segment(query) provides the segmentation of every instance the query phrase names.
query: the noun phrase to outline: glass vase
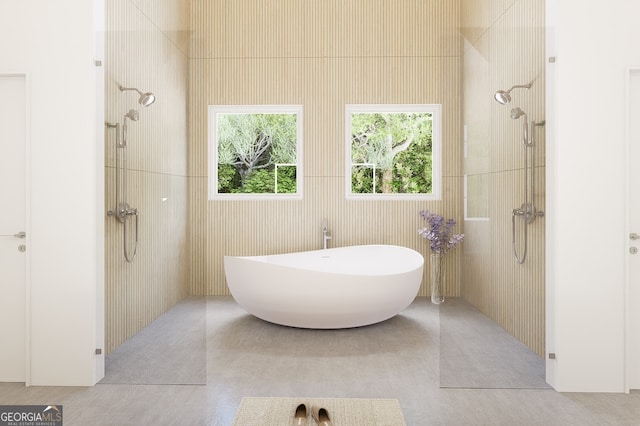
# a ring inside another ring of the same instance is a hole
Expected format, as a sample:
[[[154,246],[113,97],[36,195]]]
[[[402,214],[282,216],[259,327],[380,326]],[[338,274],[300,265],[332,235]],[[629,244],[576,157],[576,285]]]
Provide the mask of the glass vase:
[[[443,293],[445,281],[445,266],[444,264],[445,256],[435,253],[430,255],[431,279],[431,302],[434,304],[440,304],[444,302],[444,297]]]

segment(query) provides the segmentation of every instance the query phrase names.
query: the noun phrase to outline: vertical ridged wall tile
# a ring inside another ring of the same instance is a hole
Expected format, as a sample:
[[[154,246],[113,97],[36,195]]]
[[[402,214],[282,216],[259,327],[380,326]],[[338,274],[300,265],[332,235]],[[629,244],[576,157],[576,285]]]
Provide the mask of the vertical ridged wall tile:
[[[191,36],[190,26],[190,4],[191,0],[130,0],[139,10],[143,14],[185,55],[189,55],[189,44]]]
[[[327,39],[328,56],[340,58],[367,57],[456,57],[460,55],[461,43],[458,27],[460,16],[459,0],[416,1],[410,0],[382,0],[373,2],[368,0],[332,0],[328,2],[329,31]]]
[[[370,243],[400,244],[420,250],[428,259],[428,244],[417,236],[416,229],[424,225],[416,213],[424,207],[456,219],[462,225],[463,172],[482,176],[489,220],[464,223],[465,249],[454,251],[448,264],[447,295],[463,295],[540,354],[544,347],[544,218],[530,228],[529,265],[514,267],[510,250],[510,209],[519,205],[521,166],[519,126],[508,117],[509,108],[493,102],[493,91],[534,80],[532,91],[511,92],[515,102],[537,120],[544,116],[543,30],[544,12],[541,0],[440,0],[427,2],[343,0],[277,1],[254,2],[247,0],[229,2],[202,0],[112,0],[108,2],[109,28],[107,44],[114,63],[107,62],[107,120],[115,122],[135,103],[135,94],[120,95],[117,85],[138,85],[155,92],[159,100],[153,107],[140,110],[141,120],[130,125],[130,166],[133,172],[130,204],[141,207],[140,262],[129,266],[122,258],[122,225],[107,219],[107,339],[112,349],[185,294],[228,294],[222,262],[224,254],[259,254],[313,249],[319,247],[322,220],[328,218],[335,246]],[[348,201],[344,199],[344,107],[346,103],[443,103],[443,201],[430,202]],[[207,104],[304,104],[304,199],[299,201],[208,201],[207,196]],[[107,206],[112,204],[114,155],[106,143]],[[537,154],[539,199],[543,208],[544,146],[543,137]],[[463,160],[462,116],[467,127],[467,159]],[[428,266],[419,295],[427,296]],[[188,275],[189,291],[180,285]],[[169,192],[168,202],[157,204]],[[189,52],[188,68],[184,53]]]
[[[325,37],[327,30],[327,9],[324,0],[310,0],[302,2],[298,0],[242,0],[226,1],[192,0],[191,10],[192,24],[191,58],[263,58],[322,57],[326,54]]]
[[[528,227],[528,254],[524,264],[518,265],[515,261],[512,246],[512,210],[524,203],[524,150],[522,140],[522,119],[515,121],[510,118],[510,108],[521,107],[528,115],[529,120],[544,121],[544,0],[462,0],[462,15],[461,32],[465,38],[463,74],[464,99],[463,103],[464,121],[467,131],[467,155],[464,161],[464,172],[486,186],[468,186],[473,191],[468,197],[483,197],[487,220],[469,220],[465,222],[466,239],[463,249],[463,273],[461,294],[470,302],[541,356],[544,356],[544,316],[545,312],[544,275],[544,241],[545,217],[539,218]],[[544,128],[538,128],[536,152],[536,208],[544,211],[545,198],[544,193]],[[496,91],[532,82],[532,89],[515,89],[511,92],[512,102],[504,106],[497,103],[492,96]],[[523,242],[522,221],[517,219],[517,241]]]
[[[518,0],[461,0],[461,11],[460,32],[470,44],[475,44],[482,36],[500,17],[507,10]]]
[[[428,257],[429,246],[416,232],[424,225],[417,213],[422,209],[429,209],[462,222],[462,40],[458,31],[460,9],[458,0],[416,1],[313,0],[302,3],[295,0],[255,2],[216,2],[193,0],[191,10],[193,35],[189,73],[189,177],[190,288],[192,294],[228,294],[223,267],[223,255],[257,255],[316,249],[322,246],[322,220],[327,219],[333,238],[331,246],[377,243],[396,244],[414,248]],[[442,103],[443,110],[443,199],[439,201],[357,201],[345,199],[345,105],[359,103]],[[207,106],[217,104],[299,104],[304,106],[304,199],[295,201],[208,201],[207,193],[208,122]],[[460,295],[461,253],[453,252],[448,263],[447,295]],[[429,268],[427,263],[420,295],[427,296]]]
[[[187,49],[180,37],[187,38],[182,33],[188,26],[189,7],[186,0],[162,0],[161,5],[144,0],[106,0],[105,115],[107,123],[122,123],[124,114],[130,109],[139,109],[139,121],[128,123],[127,202],[139,211],[139,242],[135,260],[129,264],[123,259],[123,225],[111,217],[105,216],[105,293],[106,353],[110,352],[171,307],[188,294],[188,270],[187,211],[188,189],[187,166]],[[106,128],[105,133],[105,198],[107,210],[115,209],[115,129]],[[134,92],[120,93],[118,85],[154,92],[158,100],[151,106],[146,108],[138,104],[138,94]],[[128,222],[129,248],[134,248],[135,227],[133,218]]]

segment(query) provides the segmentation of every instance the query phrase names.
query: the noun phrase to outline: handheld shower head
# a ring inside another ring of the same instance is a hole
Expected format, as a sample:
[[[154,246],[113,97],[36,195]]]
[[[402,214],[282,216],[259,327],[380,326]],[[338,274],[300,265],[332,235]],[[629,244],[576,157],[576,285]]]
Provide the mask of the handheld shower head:
[[[138,110],[130,109],[125,115],[125,116],[123,117],[128,118],[132,121],[138,121],[139,117],[139,112]]]
[[[505,105],[511,102],[511,98],[510,93],[513,89],[518,88],[523,88],[527,89],[527,90],[531,88],[531,83],[530,83],[526,85],[515,85],[508,90],[507,91],[499,90],[495,92],[494,97],[497,102],[503,105]]]
[[[119,88],[121,92],[128,91],[136,91],[140,96],[138,101],[140,105],[147,107],[154,103],[156,99],[154,94],[152,92],[148,92],[144,93],[138,89],[136,88],[128,88],[120,86],[119,87]]]
[[[523,142],[526,147],[530,146],[529,135],[529,127],[527,115],[520,107],[516,107],[511,110],[510,115],[512,119],[516,120],[521,117],[525,117],[523,119]]]
[[[518,119],[523,116],[525,116],[526,119],[527,114],[519,107],[516,107],[512,109],[510,114],[511,118],[515,120]]]
[[[127,139],[128,132],[127,119],[131,120],[132,121],[138,121],[139,117],[139,112],[138,110],[130,109],[124,116],[122,128],[122,142],[121,147],[126,147],[128,138]]]

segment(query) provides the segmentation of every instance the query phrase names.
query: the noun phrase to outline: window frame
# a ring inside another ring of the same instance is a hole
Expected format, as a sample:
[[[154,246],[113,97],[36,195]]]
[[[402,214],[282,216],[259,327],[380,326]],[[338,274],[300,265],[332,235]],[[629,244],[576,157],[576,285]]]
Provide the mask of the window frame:
[[[345,199],[351,200],[442,200],[442,104],[347,104],[345,110]],[[351,174],[352,166],[352,114],[357,113],[412,113],[432,113],[432,192],[427,194],[392,193],[382,194],[373,193],[369,194],[352,193],[352,178]]]
[[[303,198],[303,180],[304,176],[303,167],[303,105],[208,105],[208,112],[208,200],[298,200]],[[219,114],[296,114],[296,193],[218,193],[218,131],[217,127]]]

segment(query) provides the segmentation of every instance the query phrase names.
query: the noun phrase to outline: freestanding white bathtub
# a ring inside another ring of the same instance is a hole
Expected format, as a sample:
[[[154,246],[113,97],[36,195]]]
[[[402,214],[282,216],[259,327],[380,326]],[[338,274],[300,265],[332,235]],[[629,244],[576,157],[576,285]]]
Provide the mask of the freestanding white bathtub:
[[[410,305],[417,295],[422,280],[424,260],[420,253],[405,247],[386,245],[362,245],[295,253],[261,256],[239,257],[225,256],[224,263],[227,283],[235,301],[252,315],[272,323],[303,328],[328,329],[358,327],[383,321],[394,316]]]

